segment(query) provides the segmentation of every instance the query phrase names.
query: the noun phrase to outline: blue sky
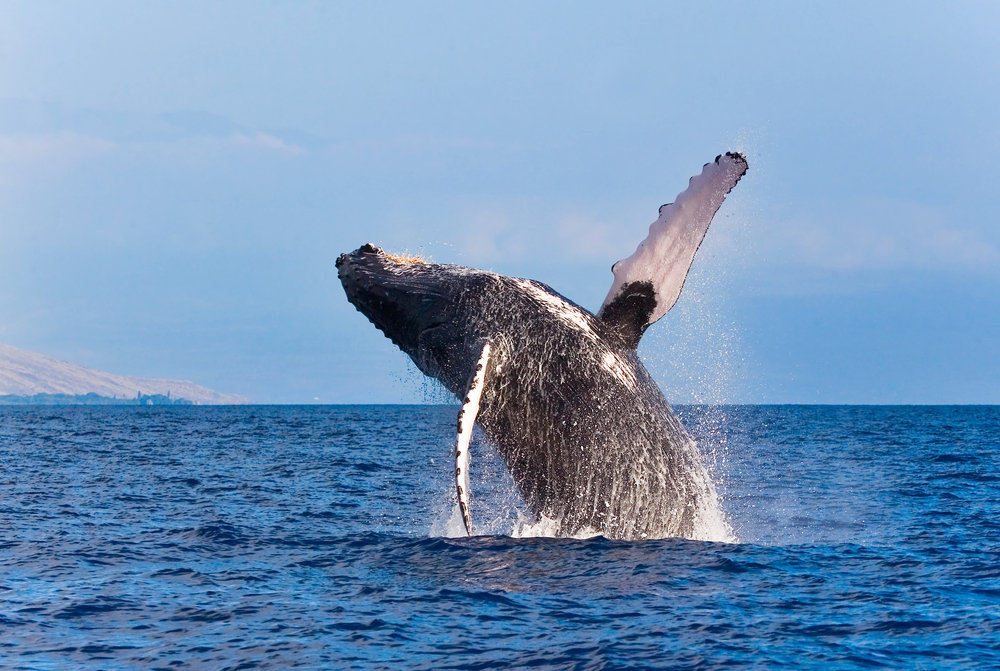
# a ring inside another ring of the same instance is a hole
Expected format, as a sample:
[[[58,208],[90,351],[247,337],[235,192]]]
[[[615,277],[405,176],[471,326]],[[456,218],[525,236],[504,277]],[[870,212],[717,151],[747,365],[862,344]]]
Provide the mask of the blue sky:
[[[778,403],[1000,403],[1000,217],[997,213],[1000,89],[1000,7],[994,3],[691,3],[552,3],[3,2],[0,7],[0,342],[119,374],[182,378],[267,403],[423,402],[441,399],[398,351],[346,302],[333,263],[337,255],[371,240],[387,248],[540,280],[593,311],[611,283],[610,265],[633,251],[662,204],[672,200],[704,163],[725,150],[743,150],[752,167],[715,219],[676,308],[648,332],[639,350],[671,401]]]

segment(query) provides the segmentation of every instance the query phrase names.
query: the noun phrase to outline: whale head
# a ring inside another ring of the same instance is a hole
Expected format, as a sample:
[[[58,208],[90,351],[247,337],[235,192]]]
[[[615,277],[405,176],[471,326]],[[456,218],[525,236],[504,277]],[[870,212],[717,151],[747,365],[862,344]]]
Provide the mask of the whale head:
[[[474,349],[481,346],[475,329],[476,315],[482,315],[493,273],[452,265],[430,263],[418,258],[391,254],[370,243],[350,253],[340,255],[336,262],[339,276],[349,301],[395,344],[414,361],[422,372],[441,381],[452,391],[464,386]]]

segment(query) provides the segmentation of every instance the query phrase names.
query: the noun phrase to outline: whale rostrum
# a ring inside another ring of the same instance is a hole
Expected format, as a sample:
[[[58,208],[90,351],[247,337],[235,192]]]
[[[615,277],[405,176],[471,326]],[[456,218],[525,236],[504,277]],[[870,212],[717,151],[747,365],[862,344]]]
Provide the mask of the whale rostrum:
[[[456,450],[456,489],[466,533],[473,533],[468,451],[475,422],[504,459],[529,509],[562,536],[601,534],[610,538],[634,539],[678,536],[719,540],[728,528],[719,512],[717,496],[698,450],[636,354],[636,348],[647,327],[668,312],[678,298],[695,255],[718,208],[748,168],[742,154],[726,153],[709,162],[672,204],[665,205],[636,252],[613,266],[614,283],[596,316],[539,282],[453,265],[428,263],[418,258],[395,256],[370,243],[337,259],[336,266],[349,301],[416,363],[421,372],[438,380],[463,403],[458,418]]]

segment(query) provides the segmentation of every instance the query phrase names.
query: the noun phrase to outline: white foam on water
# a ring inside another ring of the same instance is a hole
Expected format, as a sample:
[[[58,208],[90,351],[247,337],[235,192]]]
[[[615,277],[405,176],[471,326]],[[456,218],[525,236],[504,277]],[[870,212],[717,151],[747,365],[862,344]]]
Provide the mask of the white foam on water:
[[[602,536],[598,529],[586,528],[573,534],[561,533],[561,521],[544,516],[539,519],[533,517],[515,491],[510,489],[505,497],[496,493],[490,497],[477,498],[473,527],[474,535],[505,535],[514,538],[563,538],[586,539]],[[696,513],[696,520],[693,532],[684,538],[701,541],[729,543],[739,543],[738,539],[722,511],[714,487],[711,487],[712,497],[705,507]],[[454,501],[454,492],[442,492],[443,503],[438,507],[429,531],[429,536],[454,538],[467,536],[460,508]],[[472,485],[475,494],[476,481]],[[643,540],[653,540],[653,536]]]
[[[477,509],[478,516],[474,523],[474,535],[483,535],[486,528],[491,528],[493,533],[486,532],[487,535],[505,535],[515,538],[560,538],[587,539],[601,536],[600,532],[592,528],[586,528],[574,534],[560,533],[561,521],[543,516],[538,521],[531,518],[521,511],[517,510],[517,518],[511,529],[507,510],[496,511],[480,505]],[[691,540],[727,543],[740,543],[717,503],[698,512],[693,533],[684,537]],[[460,507],[449,500],[448,505],[440,507],[429,531],[430,537],[445,537],[450,538],[467,537]],[[507,527],[507,530],[500,530],[496,527]],[[654,540],[653,536],[643,540]]]
[[[459,505],[449,500],[446,505],[439,507],[430,528],[429,533],[430,537],[445,537],[450,538],[463,537],[467,537],[465,526]]]
[[[518,520],[509,535],[513,538],[559,538],[588,539],[603,535],[597,530],[589,527],[570,535],[560,533],[561,521],[544,516],[536,521],[520,515]],[[694,532],[687,539],[692,540],[728,543],[737,543],[737,539],[717,504],[705,510],[699,510]],[[653,540],[652,536],[642,540]]]
[[[519,516],[518,522],[509,535],[514,538],[535,538],[539,537],[584,539],[593,538],[601,535],[599,531],[588,527],[573,535],[565,535],[559,533],[561,521],[543,516],[537,521]]]
[[[697,512],[693,533],[688,539],[695,540],[726,543],[738,543],[739,541],[732,528],[726,519],[720,505],[720,501],[714,487],[710,482],[712,501]]]

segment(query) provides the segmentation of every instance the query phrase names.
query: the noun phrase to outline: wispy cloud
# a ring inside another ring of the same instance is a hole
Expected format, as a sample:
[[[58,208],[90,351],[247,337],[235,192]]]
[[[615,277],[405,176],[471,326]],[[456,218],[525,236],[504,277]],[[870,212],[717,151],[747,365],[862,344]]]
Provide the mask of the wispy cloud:
[[[837,270],[895,270],[899,269],[980,271],[997,269],[1000,265],[1000,249],[980,233],[962,222],[958,216],[942,208],[909,202],[881,199],[869,201],[840,209],[836,217],[797,217],[773,224],[762,231],[757,253],[768,257],[769,262],[778,265],[800,265]]]
[[[294,155],[304,154],[306,150],[296,145],[287,143],[283,140],[275,136],[262,132],[259,131],[250,133],[236,132],[225,140],[239,146],[246,146],[288,153]]]
[[[85,160],[115,149],[116,143],[103,138],[83,134],[72,131],[60,131],[51,133],[0,135],[0,167],[17,170],[25,167],[57,172],[65,170]]]
[[[520,259],[524,256],[526,248],[526,232],[523,227],[515,226],[505,213],[492,210],[482,210],[472,214],[468,224],[461,236],[463,253],[472,261],[478,263],[490,263],[502,260]]]
[[[630,255],[640,240],[631,226],[628,235],[622,235],[622,226],[591,216],[567,211],[565,204],[546,202],[525,203],[516,201],[475,208],[455,216],[455,225],[461,227],[457,238],[467,262],[484,264],[502,261],[513,262],[545,260],[549,264],[602,261],[609,263]]]
[[[563,254],[571,258],[583,260],[594,260],[607,259],[610,255],[616,259],[627,257],[634,250],[639,240],[625,241],[619,228],[607,222],[580,215],[568,215],[560,221],[555,231]]]

